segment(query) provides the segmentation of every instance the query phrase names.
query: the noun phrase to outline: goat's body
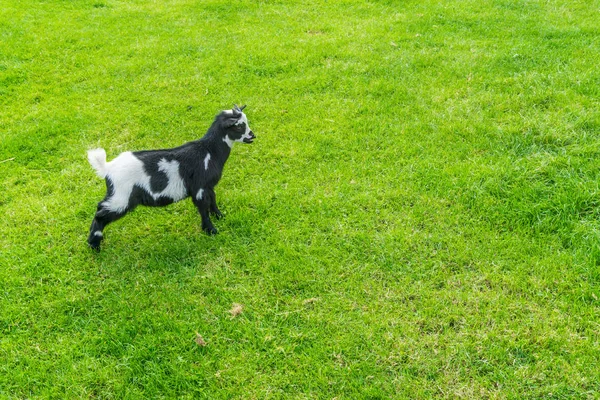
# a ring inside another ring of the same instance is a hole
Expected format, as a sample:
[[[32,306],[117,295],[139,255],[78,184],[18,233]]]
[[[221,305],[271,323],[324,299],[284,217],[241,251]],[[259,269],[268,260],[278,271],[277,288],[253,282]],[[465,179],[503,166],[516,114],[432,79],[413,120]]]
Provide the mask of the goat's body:
[[[119,212],[132,208],[138,204],[149,206],[159,206],[182,200],[188,196],[186,185],[180,173],[180,162],[172,156],[160,151],[146,153],[146,157],[140,157],[138,153],[126,152],[121,154],[112,161],[106,164],[106,181],[109,191],[106,198],[103,202],[103,207],[110,211]]]
[[[98,175],[105,178],[107,189],[106,197],[98,204],[97,212],[91,227],[88,242],[92,248],[98,249],[103,236],[103,230],[106,225],[120,218],[139,205],[152,206],[164,206],[191,197],[202,217],[202,227],[208,234],[215,234],[216,230],[210,221],[209,212],[220,218],[221,214],[216,204],[214,189],[221,177],[223,168],[231,149],[229,136],[219,134],[216,120],[203,138],[172,149],[126,152],[122,153],[110,162],[106,162],[106,153],[102,148],[88,151],[88,159]],[[254,136],[248,128],[249,135],[251,143]]]

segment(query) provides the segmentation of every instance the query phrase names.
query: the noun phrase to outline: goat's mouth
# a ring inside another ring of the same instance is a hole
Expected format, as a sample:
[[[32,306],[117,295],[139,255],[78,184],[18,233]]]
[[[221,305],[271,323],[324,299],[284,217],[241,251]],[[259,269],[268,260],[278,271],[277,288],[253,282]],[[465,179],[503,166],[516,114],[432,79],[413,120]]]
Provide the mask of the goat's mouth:
[[[249,144],[253,143],[253,142],[256,137],[252,132],[249,135],[249,137],[245,137],[243,140],[243,142]]]

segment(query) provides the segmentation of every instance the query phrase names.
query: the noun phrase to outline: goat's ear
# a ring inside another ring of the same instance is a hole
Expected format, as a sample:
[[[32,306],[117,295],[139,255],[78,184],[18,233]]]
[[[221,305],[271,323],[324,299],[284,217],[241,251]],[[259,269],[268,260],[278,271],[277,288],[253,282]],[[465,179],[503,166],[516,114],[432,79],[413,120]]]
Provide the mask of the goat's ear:
[[[233,115],[232,117],[228,117],[223,123],[225,128],[229,128],[237,124],[240,120],[240,116],[238,115]]]
[[[234,126],[238,119],[229,117],[230,118],[225,119],[223,123],[223,125],[225,128],[229,128],[233,126]]]

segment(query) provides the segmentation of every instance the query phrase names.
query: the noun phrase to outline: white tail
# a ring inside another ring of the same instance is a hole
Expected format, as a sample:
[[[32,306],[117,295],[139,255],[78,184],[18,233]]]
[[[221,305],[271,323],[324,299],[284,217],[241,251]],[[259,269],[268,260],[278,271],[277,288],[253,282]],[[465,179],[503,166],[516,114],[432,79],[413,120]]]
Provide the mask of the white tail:
[[[87,153],[89,162],[96,172],[99,177],[104,178],[106,177],[107,173],[106,153],[104,149],[99,148],[97,149],[89,150]]]

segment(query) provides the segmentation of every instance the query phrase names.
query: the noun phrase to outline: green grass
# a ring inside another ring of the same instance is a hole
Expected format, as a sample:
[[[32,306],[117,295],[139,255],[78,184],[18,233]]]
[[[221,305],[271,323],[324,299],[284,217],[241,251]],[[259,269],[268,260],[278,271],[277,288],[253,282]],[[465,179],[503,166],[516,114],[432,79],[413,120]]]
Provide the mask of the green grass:
[[[412,399],[416,398],[593,399],[600,393],[600,70],[600,2],[579,0],[335,1],[28,1],[4,0],[0,14],[0,398]],[[215,223],[221,234],[212,238],[201,233],[200,218],[189,200],[163,208],[142,208],[107,228],[103,251],[96,255],[86,247],[87,229],[105,188],[86,161],[85,150],[101,145],[112,159],[121,151],[171,147],[202,136],[218,110],[245,103],[257,139],[253,146],[235,146],[216,194],[226,218]],[[242,314],[230,315],[234,303],[243,305]],[[194,343],[198,332],[208,345]]]

